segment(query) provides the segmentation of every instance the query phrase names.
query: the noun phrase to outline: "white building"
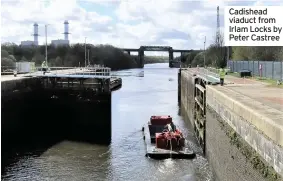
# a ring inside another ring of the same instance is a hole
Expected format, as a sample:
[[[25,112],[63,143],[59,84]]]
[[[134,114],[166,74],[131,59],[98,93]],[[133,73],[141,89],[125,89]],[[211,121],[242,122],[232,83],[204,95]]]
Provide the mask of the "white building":
[[[61,46],[68,46],[69,44],[69,40],[57,39],[59,40],[53,40],[51,41],[51,45],[56,46],[54,47]]]
[[[37,46],[37,43],[33,41],[28,40],[26,41],[21,41],[21,46],[29,47],[36,46]]]

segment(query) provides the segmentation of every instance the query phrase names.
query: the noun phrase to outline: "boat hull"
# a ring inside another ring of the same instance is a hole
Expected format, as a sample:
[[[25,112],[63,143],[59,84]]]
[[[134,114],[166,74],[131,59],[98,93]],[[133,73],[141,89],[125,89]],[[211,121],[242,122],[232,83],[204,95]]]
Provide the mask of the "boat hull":
[[[159,159],[157,160],[166,159],[170,159],[168,158],[177,159],[192,159],[196,156],[194,152],[189,150],[187,151],[182,150],[180,151],[173,151],[165,149],[161,149],[157,148],[154,146],[148,146],[146,154],[146,156],[151,158],[154,159]]]

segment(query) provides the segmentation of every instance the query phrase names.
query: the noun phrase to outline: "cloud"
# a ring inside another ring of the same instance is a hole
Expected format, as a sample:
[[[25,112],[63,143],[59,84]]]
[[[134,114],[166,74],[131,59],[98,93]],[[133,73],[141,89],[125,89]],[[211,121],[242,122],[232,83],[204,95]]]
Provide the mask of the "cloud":
[[[283,2],[279,0],[267,1],[257,0],[259,1],[205,0],[200,1],[154,0],[145,0],[141,1],[133,0],[125,0],[121,1],[115,0],[50,0],[1,0],[2,10],[1,15],[2,35],[1,40],[18,43],[23,40],[32,40],[33,24],[35,22],[39,23],[39,43],[43,44],[45,40],[44,35],[44,25],[49,23],[48,30],[48,38],[49,42],[53,39],[62,39],[64,29],[63,20],[69,20],[70,39],[71,43],[83,43],[86,36],[89,43],[100,44],[111,44],[118,47],[133,48],[137,48],[142,45],[166,45],[178,49],[202,49],[205,35],[208,44],[213,42],[216,29],[216,7],[220,5],[220,21],[221,29],[223,29],[223,8],[227,5],[279,5]]]
[[[34,38],[30,36],[33,32],[33,23],[36,22],[39,24],[39,34],[41,35],[39,38],[39,43],[43,44],[45,40],[44,35],[45,34],[44,27],[45,24],[49,24],[48,27],[48,40],[57,39],[63,39],[64,26],[63,22],[68,19],[70,24],[69,29],[70,33],[71,31],[70,40],[72,42],[83,42],[85,36],[91,36],[93,32],[91,31],[94,29],[99,32],[108,30],[112,19],[112,18],[108,16],[101,15],[96,12],[91,11],[87,11],[79,5],[78,1],[74,0],[68,0],[68,4],[66,1],[58,0],[43,1],[39,0],[30,0],[14,1],[4,0],[2,3],[1,22],[2,26],[2,41],[12,41],[19,43],[26,38],[31,40]],[[95,25],[95,28],[92,27]]]

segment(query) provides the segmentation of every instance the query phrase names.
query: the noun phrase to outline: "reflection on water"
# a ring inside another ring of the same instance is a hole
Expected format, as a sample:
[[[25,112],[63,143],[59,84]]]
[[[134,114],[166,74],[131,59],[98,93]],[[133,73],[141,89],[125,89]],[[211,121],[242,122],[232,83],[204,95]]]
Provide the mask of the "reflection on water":
[[[19,161],[6,168],[4,178],[11,180],[69,180],[133,180],[137,181],[141,180],[160,180],[164,181],[169,180],[181,180],[199,181],[212,180],[212,175],[206,159],[200,153],[200,148],[196,142],[194,137],[188,126],[178,114],[179,111],[177,99],[177,81],[168,81],[171,79],[176,80],[178,69],[170,69],[167,64],[154,64],[146,65],[144,69],[138,69],[115,72],[115,74],[128,75],[123,77],[123,85],[121,89],[112,93],[112,142],[108,147],[85,143],[81,143],[72,141],[63,141],[51,146],[47,149],[38,157],[31,154],[20,157]],[[149,119],[151,115],[158,115],[160,114],[171,115],[177,125],[184,133],[188,140],[188,144],[198,153],[196,159],[190,160],[172,160],[170,159],[157,161],[145,157],[145,152],[146,148],[142,136],[141,128]],[[142,71],[144,71],[144,77],[136,77]]]

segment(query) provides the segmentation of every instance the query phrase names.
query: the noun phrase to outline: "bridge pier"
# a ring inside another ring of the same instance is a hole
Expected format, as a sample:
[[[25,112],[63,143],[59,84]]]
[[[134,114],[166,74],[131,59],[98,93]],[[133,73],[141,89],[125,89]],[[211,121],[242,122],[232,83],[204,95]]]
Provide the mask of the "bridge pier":
[[[183,52],[181,52],[181,62],[185,62],[186,60]]]
[[[171,47],[168,52],[169,54],[169,66],[170,68],[174,67],[173,62],[174,57],[173,54],[173,50]]]
[[[138,56],[139,58],[139,66],[138,64],[139,68],[144,68],[144,49],[140,48]]]
[[[171,50],[173,49],[169,50],[169,61],[172,61],[174,57],[173,56],[173,50]]]

